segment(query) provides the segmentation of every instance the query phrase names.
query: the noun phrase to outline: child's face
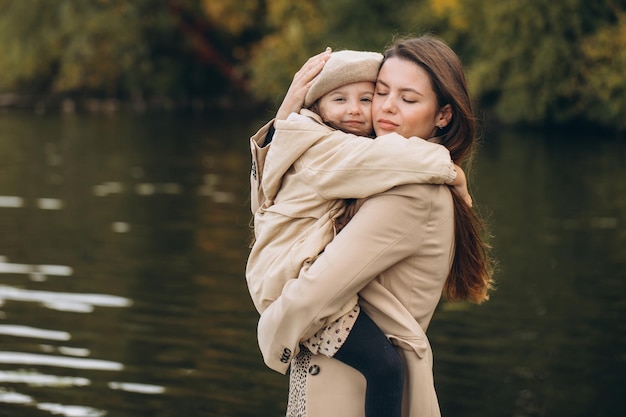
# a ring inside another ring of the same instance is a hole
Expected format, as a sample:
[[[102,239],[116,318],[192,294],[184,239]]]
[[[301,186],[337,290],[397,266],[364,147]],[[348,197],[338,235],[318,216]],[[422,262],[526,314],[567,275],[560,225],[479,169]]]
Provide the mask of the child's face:
[[[371,82],[358,82],[345,85],[333,90],[322,97],[319,102],[319,112],[322,120],[333,127],[341,130],[361,136],[369,136],[372,132],[372,118],[371,107],[375,84]]]

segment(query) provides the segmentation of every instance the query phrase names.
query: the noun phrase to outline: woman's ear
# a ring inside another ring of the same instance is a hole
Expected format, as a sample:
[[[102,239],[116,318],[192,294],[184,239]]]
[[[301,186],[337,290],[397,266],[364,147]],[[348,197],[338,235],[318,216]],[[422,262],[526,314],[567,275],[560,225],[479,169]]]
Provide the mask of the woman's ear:
[[[452,119],[453,114],[452,112],[452,108],[450,104],[447,104],[441,108],[437,116],[437,128],[438,126],[441,130],[442,129],[448,125]]]

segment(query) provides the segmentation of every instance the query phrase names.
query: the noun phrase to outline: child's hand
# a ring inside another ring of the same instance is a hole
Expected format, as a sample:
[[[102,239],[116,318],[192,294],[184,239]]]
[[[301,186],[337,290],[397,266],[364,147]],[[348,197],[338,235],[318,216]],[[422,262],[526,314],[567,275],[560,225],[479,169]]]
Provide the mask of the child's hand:
[[[280,106],[276,115],[276,120],[285,120],[291,112],[299,112],[303,105],[305,97],[309,89],[326,62],[330,57],[331,49],[327,48],[325,51],[310,58],[306,62],[295,75],[283,101]]]
[[[472,207],[473,202],[468,190],[466,176],[464,172],[461,167],[455,164],[455,168],[457,173],[455,180],[451,184],[454,188],[457,193],[466,203],[470,207]]]
[[[464,186],[454,186],[454,187],[457,192],[469,207],[472,207],[473,203],[473,201],[468,191],[467,184],[462,185]]]

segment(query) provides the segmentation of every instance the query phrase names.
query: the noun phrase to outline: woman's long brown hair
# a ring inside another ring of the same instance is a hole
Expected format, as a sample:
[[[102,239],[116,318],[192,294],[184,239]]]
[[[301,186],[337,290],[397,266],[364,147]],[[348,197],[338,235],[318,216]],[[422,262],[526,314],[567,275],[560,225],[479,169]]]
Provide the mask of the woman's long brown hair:
[[[437,96],[440,108],[448,104],[452,107],[452,119],[439,135],[442,144],[449,149],[453,161],[467,172],[476,139],[476,123],[462,65],[457,55],[445,42],[431,35],[426,35],[421,37],[399,40],[384,54],[384,60],[393,57],[409,60],[426,70],[430,77],[433,89]],[[489,255],[489,246],[485,239],[486,230],[483,222],[477,214],[451,187],[454,206],[455,228],[455,246],[453,263],[442,292],[448,301],[464,300],[476,303],[481,303],[489,298],[489,292],[493,286],[493,261]]]

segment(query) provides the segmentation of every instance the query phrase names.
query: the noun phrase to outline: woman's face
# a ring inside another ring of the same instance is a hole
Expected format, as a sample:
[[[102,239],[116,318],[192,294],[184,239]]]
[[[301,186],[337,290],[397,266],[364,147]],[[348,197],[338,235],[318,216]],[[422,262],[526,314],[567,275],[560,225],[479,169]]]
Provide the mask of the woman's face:
[[[437,127],[445,127],[451,118],[451,113],[449,104],[440,109],[428,74],[422,67],[408,60],[396,57],[392,57],[385,61],[379,73],[372,105],[373,124],[377,136],[395,132],[405,137],[417,136],[426,139],[436,136]]]

